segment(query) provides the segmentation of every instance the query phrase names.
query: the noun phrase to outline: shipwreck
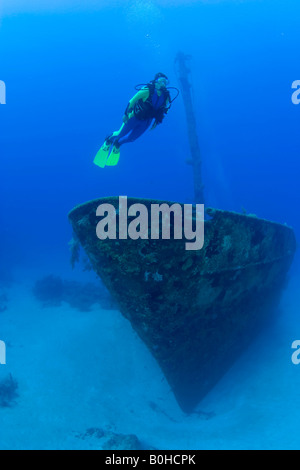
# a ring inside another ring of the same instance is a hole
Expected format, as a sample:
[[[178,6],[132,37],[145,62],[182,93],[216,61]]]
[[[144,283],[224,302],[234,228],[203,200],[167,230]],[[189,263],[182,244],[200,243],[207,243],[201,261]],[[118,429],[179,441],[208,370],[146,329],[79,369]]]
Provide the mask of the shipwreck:
[[[69,215],[74,233],[85,251],[94,269],[118,304],[121,313],[126,317],[158,362],[182,410],[189,413],[222,377],[251,342],[257,333],[274,316],[296,249],[295,235],[292,228],[245,214],[216,209],[206,209],[207,216],[204,225],[204,246],[201,250],[189,251],[185,249],[186,239],[151,239],[150,234],[148,239],[114,239],[98,240],[96,229],[99,218],[96,214],[98,206],[104,203],[113,205],[117,209],[119,201],[118,197],[106,197],[87,202],[74,208]],[[188,131],[194,171],[195,202],[204,203],[204,198],[201,177],[201,161],[188,79],[187,55],[179,53],[176,59],[188,123]],[[128,197],[128,204],[141,203],[150,209],[151,204],[172,204],[172,202]]]

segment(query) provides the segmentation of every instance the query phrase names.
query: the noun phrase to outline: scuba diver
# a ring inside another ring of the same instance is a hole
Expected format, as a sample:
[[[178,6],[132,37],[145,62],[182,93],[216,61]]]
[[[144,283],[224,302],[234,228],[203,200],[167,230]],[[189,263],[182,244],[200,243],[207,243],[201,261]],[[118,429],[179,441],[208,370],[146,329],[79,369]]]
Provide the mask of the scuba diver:
[[[114,132],[106,138],[104,143],[95,157],[94,162],[97,166],[103,168],[106,166],[116,166],[120,157],[120,146],[128,142],[132,142],[142,135],[150,126],[153,123],[151,130],[161,123],[168,112],[171,106],[172,101],[177,98],[179,91],[176,97],[172,100],[167,86],[169,82],[167,76],[162,73],[157,73],[154,79],[145,85],[138,85],[135,87],[138,91],[135,95],[129,102],[123,117],[123,123],[120,129]]]

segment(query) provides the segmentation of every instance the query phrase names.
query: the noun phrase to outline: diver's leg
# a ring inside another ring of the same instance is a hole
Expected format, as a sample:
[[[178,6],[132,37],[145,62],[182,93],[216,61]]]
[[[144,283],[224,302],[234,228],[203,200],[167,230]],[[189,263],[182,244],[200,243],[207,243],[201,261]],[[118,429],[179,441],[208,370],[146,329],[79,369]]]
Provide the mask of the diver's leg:
[[[107,140],[109,146],[108,155],[108,159],[106,163],[107,166],[114,166],[118,163],[120,156],[120,147],[123,140],[120,144],[120,139],[128,139],[135,125],[132,117],[127,123],[122,125],[119,131],[113,133]]]
[[[117,136],[112,137],[112,140],[116,148],[119,148],[122,144],[130,141],[130,136],[134,129],[138,124],[141,121],[139,121],[134,117],[132,117],[132,118],[128,120],[126,124],[123,124],[117,134]]]
[[[119,136],[122,132],[125,126],[125,124],[123,123],[119,130],[114,132],[113,133],[111,137],[119,137]]]
[[[112,141],[111,148],[108,159],[106,163],[107,166],[114,166],[118,163],[120,156],[120,146],[125,143],[132,142],[145,132],[150,125],[152,121],[152,119],[145,121],[141,121],[133,117],[123,126],[121,127],[120,131],[117,136],[115,132],[112,137]]]
[[[118,131],[113,132],[111,135],[106,138],[106,142],[108,146],[113,144],[118,145],[118,143],[119,139],[124,137],[132,132],[132,130],[136,124],[135,125],[134,119],[136,118],[131,118],[127,123],[123,123],[121,127]]]
[[[117,164],[120,156],[118,138],[123,135],[130,134],[132,130],[133,124],[128,122],[126,125],[123,123],[120,129],[114,132],[106,138],[102,146],[98,152],[93,162],[100,167],[103,168],[107,165],[108,166]]]
[[[144,121],[138,120],[136,118],[132,118],[128,123],[133,119],[135,119],[134,125],[132,126],[131,127],[130,132],[125,133],[121,133],[117,140],[118,144],[118,145],[122,145],[126,143],[132,142],[134,141],[144,133],[149,127],[152,121],[152,119]]]
[[[106,137],[105,141],[106,145],[112,145],[112,144],[120,134],[122,131],[124,127],[124,122],[121,127],[118,131],[115,131],[107,137]]]
[[[150,126],[152,121],[152,119],[147,119],[149,120],[141,121],[140,121],[138,126],[135,127],[130,135],[130,142],[132,142],[139,138]]]

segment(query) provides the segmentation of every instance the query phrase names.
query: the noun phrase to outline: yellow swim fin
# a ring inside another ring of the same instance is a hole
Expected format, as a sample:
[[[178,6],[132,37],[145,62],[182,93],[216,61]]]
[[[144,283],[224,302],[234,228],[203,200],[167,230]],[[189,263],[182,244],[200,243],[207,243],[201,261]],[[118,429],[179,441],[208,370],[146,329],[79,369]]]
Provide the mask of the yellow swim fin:
[[[114,146],[111,152],[107,161],[106,162],[106,166],[115,166],[118,164],[120,156],[120,149]]]
[[[109,154],[110,145],[106,145],[106,140],[96,155],[94,160],[94,164],[102,168],[104,168],[106,164],[107,159]]]

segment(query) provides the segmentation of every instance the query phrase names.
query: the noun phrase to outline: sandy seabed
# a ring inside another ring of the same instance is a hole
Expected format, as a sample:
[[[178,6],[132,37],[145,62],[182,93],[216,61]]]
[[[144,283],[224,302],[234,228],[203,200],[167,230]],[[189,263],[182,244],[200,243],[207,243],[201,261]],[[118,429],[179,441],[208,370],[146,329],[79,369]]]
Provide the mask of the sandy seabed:
[[[0,338],[7,344],[7,365],[0,365],[0,380],[11,374],[18,383],[18,398],[11,408],[0,408],[0,449],[99,449],[99,444],[95,438],[81,438],[88,428],[97,428],[124,434],[136,434],[144,448],[185,450],[190,449],[300,449],[300,408],[299,403],[300,367],[292,364],[292,342],[300,338],[300,324],[299,320],[300,298],[295,275],[283,293],[280,315],[272,327],[262,333],[198,407],[204,413],[185,415],[179,408],[168,385],[155,361],[129,324],[117,310],[101,310],[97,305],[89,312],[81,312],[68,306],[42,308],[32,293],[33,279],[17,282],[6,291],[9,298],[8,309],[0,315]]]

